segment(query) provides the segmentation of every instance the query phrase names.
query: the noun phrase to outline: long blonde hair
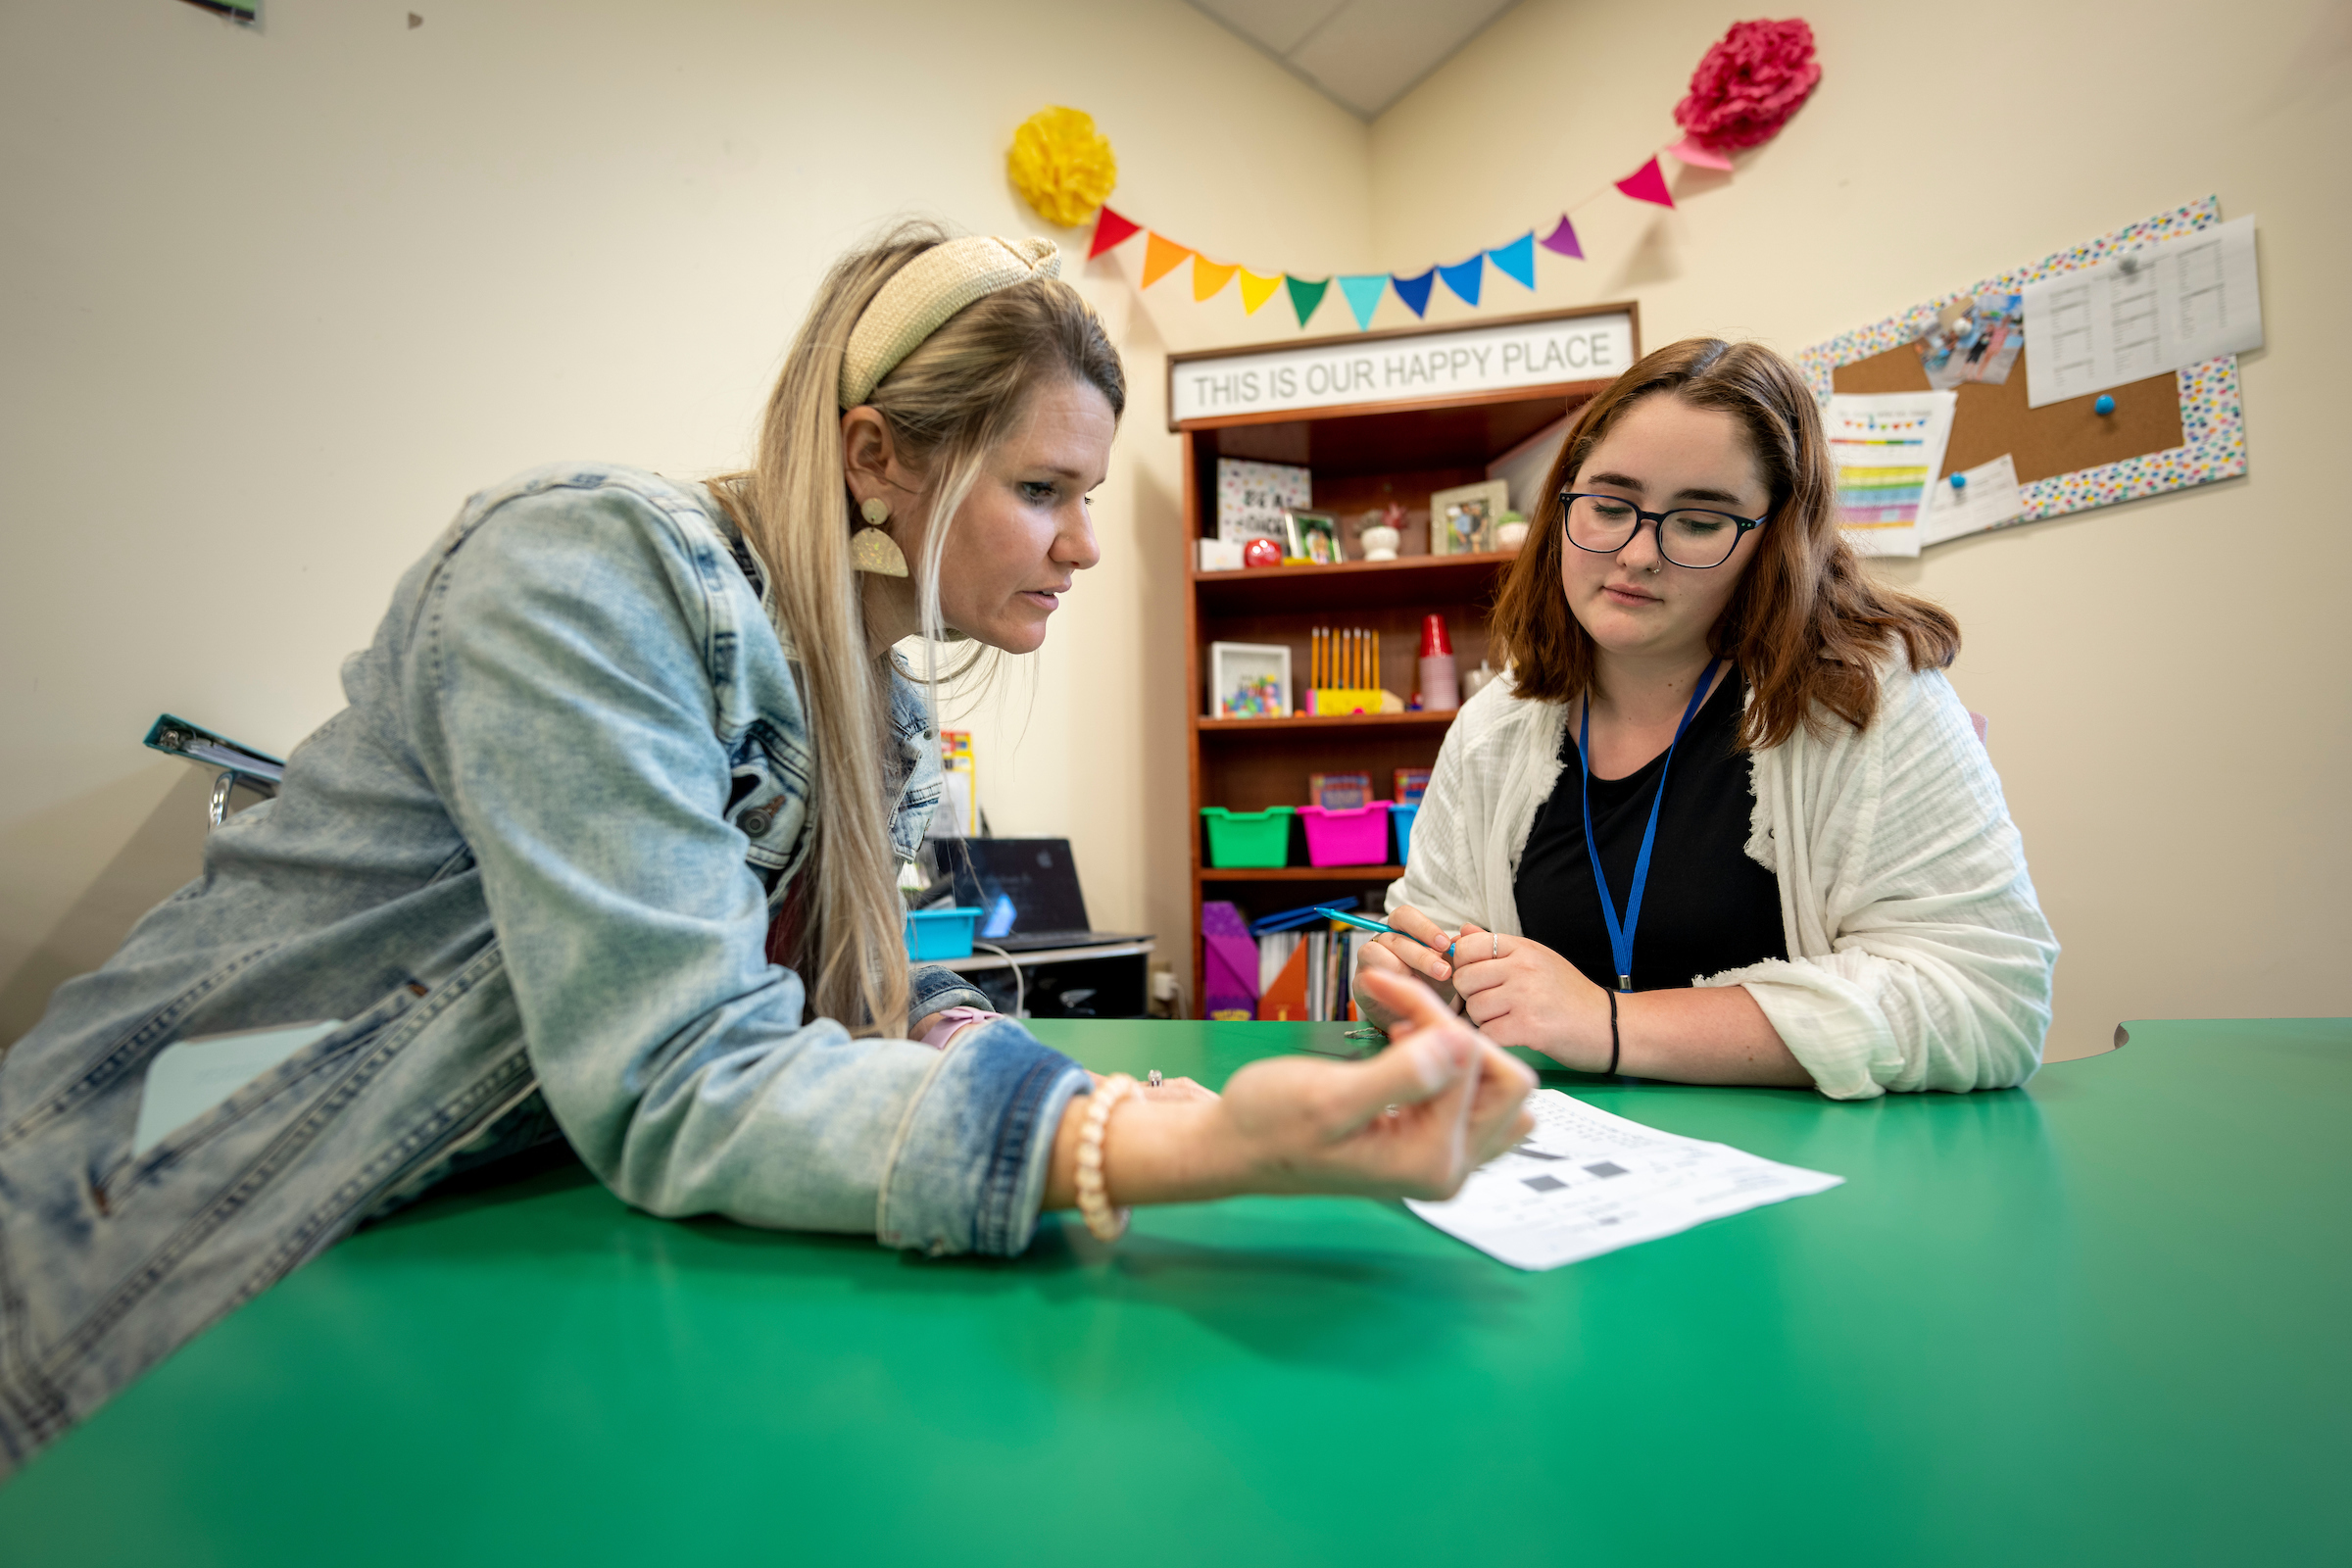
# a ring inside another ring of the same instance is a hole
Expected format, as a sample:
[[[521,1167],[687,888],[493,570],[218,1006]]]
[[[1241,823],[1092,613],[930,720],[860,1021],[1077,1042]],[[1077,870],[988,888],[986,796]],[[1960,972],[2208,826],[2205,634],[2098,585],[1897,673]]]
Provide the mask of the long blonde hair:
[[[801,963],[814,1010],[861,1033],[898,1033],[906,1028],[909,986],[885,787],[890,659],[870,656],[849,543],[858,520],[847,486],[838,391],[850,332],[872,298],[906,263],[953,236],[936,224],[910,221],[840,259],[820,285],[765,409],[754,467],[712,481],[711,488],[747,535],[770,575],[775,630],[799,667],[814,760],[809,815],[813,846],[799,874],[814,873]],[[883,378],[866,400],[889,425],[901,460],[921,476],[930,520],[914,573],[927,647],[944,640],[938,578],[948,530],[993,449],[1014,432],[1039,388],[1069,380],[1093,386],[1122,415],[1126,385],[1118,357],[1097,317],[1073,288],[1055,279],[1039,277],[992,293],[956,314]]]

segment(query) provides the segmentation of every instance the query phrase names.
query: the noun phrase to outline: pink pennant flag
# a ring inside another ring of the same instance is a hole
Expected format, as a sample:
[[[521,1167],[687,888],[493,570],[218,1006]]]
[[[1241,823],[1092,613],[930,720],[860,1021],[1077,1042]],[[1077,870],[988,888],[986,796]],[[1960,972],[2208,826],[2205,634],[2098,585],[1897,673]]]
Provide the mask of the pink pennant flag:
[[[1733,167],[1731,160],[1723,153],[1706,147],[1688,135],[1684,140],[1665,150],[1667,155],[1688,166],[1729,172]]]
[[[1617,189],[1630,198],[1671,208],[1675,205],[1659,166],[1657,158],[1653,156],[1634,173],[1615,182]]]
[[[1583,259],[1584,255],[1569,218],[1563,214],[1553,231],[1539,242],[1546,249],[1569,259]]]

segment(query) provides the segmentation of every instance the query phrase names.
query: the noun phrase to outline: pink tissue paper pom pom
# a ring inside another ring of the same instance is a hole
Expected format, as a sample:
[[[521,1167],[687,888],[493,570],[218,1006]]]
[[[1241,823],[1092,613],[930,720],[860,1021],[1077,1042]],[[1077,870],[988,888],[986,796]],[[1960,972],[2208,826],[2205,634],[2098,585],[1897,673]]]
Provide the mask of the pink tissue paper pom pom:
[[[1802,20],[1739,22],[1708,51],[1691,77],[1689,94],[1673,112],[1677,123],[1701,145],[1718,150],[1753,147],[1777,133],[1807,98],[1821,77],[1811,26]]]

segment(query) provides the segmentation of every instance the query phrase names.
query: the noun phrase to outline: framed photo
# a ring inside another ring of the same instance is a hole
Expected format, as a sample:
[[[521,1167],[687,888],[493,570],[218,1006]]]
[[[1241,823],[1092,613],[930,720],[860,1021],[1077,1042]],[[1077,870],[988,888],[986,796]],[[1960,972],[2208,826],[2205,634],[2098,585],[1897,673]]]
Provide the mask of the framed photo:
[[[1488,552],[1496,548],[1493,531],[1503,512],[1508,509],[1508,482],[1498,478],[1434,492],[1431,497],[1431,555],[1440,556]]]
[[[1283,514],[1286,509],[1311,507],[1311,472],[1307,467],[1219,457],[1217,464],[1217,538],[1245,546],[1251,538],[1265,537],[1284,544]]]
[[[1217,718],[1289,716],[1291,710],[1291,651],[1289,646],[1213,642],[1209,646],[1209,716]]]
[[[1337,517],[1331,514],[1287,508],[1283,514],[1286,557],[1302,559],[1316,564],[1330,564],[1342,560]]]

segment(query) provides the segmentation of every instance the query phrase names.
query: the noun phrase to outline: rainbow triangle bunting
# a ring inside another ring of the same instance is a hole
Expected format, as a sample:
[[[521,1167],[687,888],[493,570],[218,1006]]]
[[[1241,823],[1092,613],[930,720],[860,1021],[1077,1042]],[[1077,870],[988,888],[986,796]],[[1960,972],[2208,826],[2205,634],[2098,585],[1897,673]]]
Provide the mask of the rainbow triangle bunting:
[[[1730,172],[1734,166],[1726,154],[1703,146],[1690,136],[1682,141],[1665,150],[1667,155],[1688,166]]]
[[[1500,271],[1531,290],[1536,287],[1533,230],[1504,246],[1488,251],[1485,256]]]
[[[1385,274],[1341,275],[1338,280],[1360,330],[1367,330],[1377,306],[1390,284],[1392,276]]]
[[[1174,243],[1152,231],[1148,233],[1147,253],[1142,277],[1142,286],[1148,288],[1195,254],[1191,249]]]
[[[1435,267],[1411,278],[1392,275],[1392,282],[1399,298],[1417,318],[1424,316],[1435,283],[1436,271]]]
[[[1483,282],[1485,256],[1483,251],[1464,262],[1448,266],[1439,266],[1435,270],[1447,288],[1468,305],[1474,307],[1479,305]]]
[[[1096,227],[1088,255],[1090,261],[1121,243],[1141,230],[1141,226],[1119,215],[1105,205],[1100,209]]]
[[[1319,306],[1330,286],[1331,278],[1311,281],[1285,273],[1285,282],[1299,326],[1303,329]]]
[[[1243,269],[1241,272],[1240,291],[1247,315],[1254,315],[1282,284],[1283,275],[1261,276]]]
[[[1239,270],[1238,264],[1213,264],[1196,252],[1193,261],[1193,288],[1196,301],[1205,301],[1219,292]]]
[[[1531,292],[1538,286],[1537,246],[1566,259],[1583,260],[1586,254],[1570,216],[1563,212],[1549,232],[1540,236],[1533,229],[1500,246],[1479,251],[1459,263],[1435,265],[1416,275],[1369,273],[1306,279],[1285,273],[1259,274],[1239,264],[1216,262],[1136,222],[1105,205],[1100,208],[1087,255],[1090,262],[1141,232],[1148,236],[1139,286],[1149,288],[1189,260],[1194,300],[1208,302],[1238,275],[1244,312],[1252,317],[1278,293],[1285,292],[1301,330],[1307,326],[1336,282],[1358,330],[1369,331],[1383,296],[1393,287],[1400,303],[1417,318],[1425,318],[1438,281],[1473,310],[1483,307],[1487,265]],[[1672,209],[1677,205],[1659,160],[1670,156],[1686,167],[1729,172],[1734,165],[1727,154],[1689,136],[1649,157],[1640,168],[1612,184],[1626,198]]]
[[[1616,188],[1630,198],[1671,208],[1675,205],[1659,166],[1657,156],[1652,156],[1643,166],[1628,176],[1615,182]]]

